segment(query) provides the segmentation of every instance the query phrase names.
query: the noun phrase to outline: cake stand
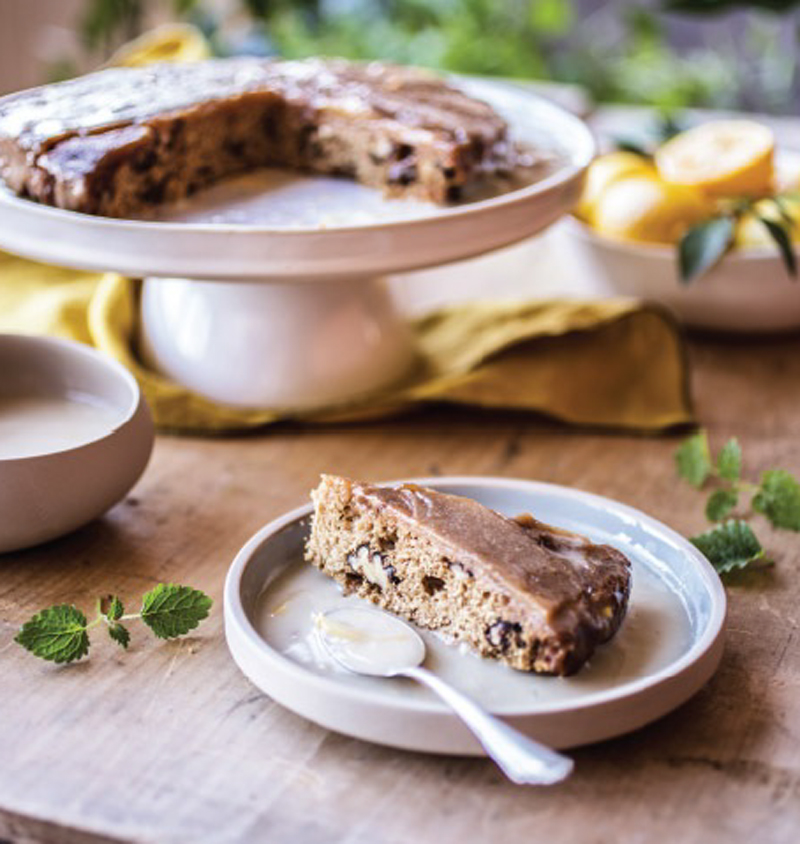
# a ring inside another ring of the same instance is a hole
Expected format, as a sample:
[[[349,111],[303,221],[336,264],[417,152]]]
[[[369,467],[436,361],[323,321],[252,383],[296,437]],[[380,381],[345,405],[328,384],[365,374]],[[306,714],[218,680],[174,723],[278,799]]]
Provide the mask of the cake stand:
[[[87,270],[111,270],[143,279],[139,347],[147,362],[165,375],[208,398],[232,406],[285,410],[310,409],[351,400],[400,379],[414,363],[413,339],[405,318],[398,312],[383,282],[386,275],[445,264],[496,250],[537,233],[567,212],[577,199],[584,172],[594,153],[593,136],[579,119],[517,85],[457,77],[453,83],[492,104],[509,122],[513,137],[551,153],[554,163],[541,180],[499,196],[445,208],[414,201],[384,199],[378,192],[344,179],[313,177],[274,170],[231,179],[161,212],[156,220],[113,219],[60,210],[16,197],[0,188],[0,248],[35,260]]]

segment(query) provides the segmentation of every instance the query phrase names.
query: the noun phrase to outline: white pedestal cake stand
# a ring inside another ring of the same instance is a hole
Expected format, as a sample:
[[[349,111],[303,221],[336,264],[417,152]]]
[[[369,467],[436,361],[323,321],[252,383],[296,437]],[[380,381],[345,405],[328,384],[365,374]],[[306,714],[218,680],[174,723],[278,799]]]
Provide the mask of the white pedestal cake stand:
[[[577,199],[583,173],[595,150],[589,130],[574,116],[514,85],[462,79],[456,83],[492,104],[509,122],[513,137],[555,154],[556,163],[540,181],[492,198],[443,209],[414,201],[386,200],[376,192],[349,181],[269,171],[227,181],[147,221],[97,217],[48,207],[0,191],[0,248],[41,261],[89,270],[112,270],[144,279],[140,343],[148,362],[173,379],[207,397],[229,405],[278,409],[306,409],[355,398],[401,377],[413,361],[413,342],[405,320],[396,311],[382,280],[385,275],[444,264],[495,250],[533,235],[563,215]]]

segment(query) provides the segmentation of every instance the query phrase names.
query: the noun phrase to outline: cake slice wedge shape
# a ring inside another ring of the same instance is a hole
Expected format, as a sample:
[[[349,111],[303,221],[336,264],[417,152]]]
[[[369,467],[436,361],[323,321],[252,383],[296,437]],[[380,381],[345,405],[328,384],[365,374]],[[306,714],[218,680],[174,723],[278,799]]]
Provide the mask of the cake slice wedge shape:
[[[543,523],[527,514],[510,519],[471,499],[410,484],[378,486],[325,474],[312,494],[314,513],[305,558],[340,584],[346,593],[354,593],[422,627],[440,632],[448,640],[465,643],[476,652],[519,670],[568,676],[581,668],[599,646],[616,634],[625,616],[631,587],[631,565],[619,550]]]

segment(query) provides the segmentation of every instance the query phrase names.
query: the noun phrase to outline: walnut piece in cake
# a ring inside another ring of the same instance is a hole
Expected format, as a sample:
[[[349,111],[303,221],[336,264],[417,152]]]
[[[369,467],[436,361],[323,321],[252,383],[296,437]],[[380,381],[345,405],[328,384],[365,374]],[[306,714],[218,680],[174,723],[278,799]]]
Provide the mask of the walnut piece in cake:
[[[596,646],[613,637],[626,613],[631,581],[630,563],[620,551],[540,522],[527,514],[511,520],[470,499],[407,484],[395,488],[369,485],[334,476],[324,476],[312,496],[315,510],[305,556],[311,563],[340,583],[347,592],[359,595],[423,627],[438,631],[454,641],[466,643],[483,656],[494,658],[516,669],[562,675],[574,673],[590,658]]]

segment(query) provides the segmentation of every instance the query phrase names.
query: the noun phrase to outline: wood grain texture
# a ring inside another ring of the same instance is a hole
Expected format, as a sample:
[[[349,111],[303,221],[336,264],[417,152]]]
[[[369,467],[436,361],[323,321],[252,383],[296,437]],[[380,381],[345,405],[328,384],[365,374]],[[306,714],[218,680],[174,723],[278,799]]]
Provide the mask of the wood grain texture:
[[[678,437],[654,439],[571,431],[528,416],[432,410],[395,420],[323,430],[286,426],[259,435],[223,440],[159,438],[151,466],[131,497],[90,527],[39,549],[0,557],[0,837],[15,841],[268,842],[272,844],[387,844],[541,840],[549,843],[676,840],[686,844],[730,841],[793,842],[800,822],[800,652],[797,629],[800,601],[797,534],[762,529],[777,564],[731,583],[728,645],[720,671],[702,692],[672,715],[630,736],[579,750],[576,775],[555,789],[513,787],[488,761],[437,757],[388,750],[326,732],[279,707],[252,687],[228,656],[222,631],[221,592],[225,572],[237,549],[260,525],[302,502],[322,470],[373,479],[436,474],[485,474],[521,477],[572,485],[635,505],[686,534],[703,528],[702,497],[677,480],[671,458]],[[733,433],[741,438],[749,476],[776,465],[800,474],[800,339],[694,340],[691,345],[699,414],[716,445]],[[162,644],[137,627],[128,653],[96,634],[90,660],[59,668],[34,659],[11,641],[19,624],[43,606],[65,600],[89,608],[95,596],[113,590],[133,604],[141,593],[162,579],[201,587],[217,601],[210,617],[191,638]]]

